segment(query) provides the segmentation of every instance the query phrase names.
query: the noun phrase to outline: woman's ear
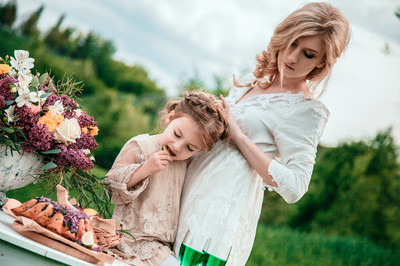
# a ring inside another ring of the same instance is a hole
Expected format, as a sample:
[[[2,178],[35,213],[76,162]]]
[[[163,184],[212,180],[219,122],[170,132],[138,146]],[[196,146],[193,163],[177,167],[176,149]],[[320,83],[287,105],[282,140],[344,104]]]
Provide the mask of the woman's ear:
[[[315,66],[318,68],[322,68],[325,64],[326,63],[322,62],[317,65]]]
[[[173,110],[167,115],[166,120],[166,125],[170,125],[168,124],[174,119],[175,111]]]

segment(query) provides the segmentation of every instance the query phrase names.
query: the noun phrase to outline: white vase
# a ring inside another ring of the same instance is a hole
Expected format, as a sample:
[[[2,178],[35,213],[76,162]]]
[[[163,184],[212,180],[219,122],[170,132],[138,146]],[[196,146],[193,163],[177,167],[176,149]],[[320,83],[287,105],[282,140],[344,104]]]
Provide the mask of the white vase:
[[[42,157],[34,153],[25,153],[11,152],[10,148],[4,145],[0,145],[0,206],[4,206],[6,197],[6,192],[9,190],[20,188],[25,186],[35,181],[37,176],[38,176],[44,171],[40,168],[43,166]]]

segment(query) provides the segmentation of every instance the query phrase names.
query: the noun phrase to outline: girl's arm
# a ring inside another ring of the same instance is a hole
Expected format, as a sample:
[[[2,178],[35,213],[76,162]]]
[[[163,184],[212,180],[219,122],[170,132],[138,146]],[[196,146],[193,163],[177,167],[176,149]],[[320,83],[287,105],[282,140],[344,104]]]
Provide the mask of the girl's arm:
[[[127,188],[128,190],[137,184],[145,178],[158,172],[164,169],[168,163],[168,162],[172,161],[172,159],[167,151],[161,150],[151,155],[148,160],[147,160],[136,169],[136,170],[131,176],[127,183]]]

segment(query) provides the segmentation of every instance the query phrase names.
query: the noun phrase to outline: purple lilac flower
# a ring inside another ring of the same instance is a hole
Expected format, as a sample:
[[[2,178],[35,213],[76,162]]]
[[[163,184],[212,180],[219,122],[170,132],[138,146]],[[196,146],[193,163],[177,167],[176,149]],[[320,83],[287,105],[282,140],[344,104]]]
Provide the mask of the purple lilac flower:
[[[5,100],[12,100],[14,99],[14,95],[11,92],[10,84],[17,83],[18,81],[18,80],[11,76],[6,74],[2,74],[4,75],[0,75],[0,95],[3,96]]]
[[[93,168],[94,167],[93,163],[90,158],[87,157],[85,153],[81,150],[79,149],[75,149],[68,147],[61,147],[61,153],[58,154],[57,163],[60,165],[67,165],[69,164],[76,168],[78,168],[84,170],[89,170]]]
[[[61,95],[60,98],[62,101],[64,107],[70,107],[77,108],[78,106],[78,104],[72,99],[66,95]]]
[[[30,110],[30,108],[25,105],[21,107],[16,107],[14,112],[15,114],[19,119],[16,123],[17,126],[22,127],[25,129],[23,130],[25,134],[29,132],[37,123],[38,119],[37,118]]]
[[[48,96],[45,102],[42,107],[44,107],[42,108],[54,105],[56,101],[61,100],[59,99],[61,98],[53,93],[49,96]]]
[[[96,148],[98,145],[95,139],[90,133],[85,133],[83,131],[78,139],[76,139],[76,143],[70,145],[70,148],[77,149],[87,149],[91,150]]]
[[[22,146],[22,147],[24,151],[29,153],[37,151],[45,151],[51,149],[51,146],[54,140],[54,134],[48,131],[47,125],[43,124],[35,124],[29,131],[25,133],[27,138],[27,140]]]
[[[0,96],[0,110],[4,109],[5,105],[5,99],[1,94]]]
[[[71,109],[66,111],[64,113],[63,111],[63,116],[68,119],[76,118],[76,119],[78,118],[75,112],[76,111]]]
[[[98,125],[97,123],[92,116],[87,115],[85,112],[81,112],[83,113],[78,117],[78,122],[82,129],[84,127],[92,126],[94,127]]]

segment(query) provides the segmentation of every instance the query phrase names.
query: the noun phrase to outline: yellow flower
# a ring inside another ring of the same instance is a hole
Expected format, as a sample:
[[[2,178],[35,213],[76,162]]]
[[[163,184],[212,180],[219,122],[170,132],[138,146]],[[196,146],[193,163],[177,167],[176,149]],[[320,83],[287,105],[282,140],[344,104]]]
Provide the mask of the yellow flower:
[[[81,131],[86,134],[87,133],[89,132],[88,128],[86,127],[82,128],[81,127]]]
[[[9,65],[5,64],[0,64],[0,74],[3,74],[11,72],[12,69]]]
[[[63,122],[64,120],[64,116],[62,115],[52,115],[50,111],[46,113],[46,115],[39,118],[38,123],[45,124],[46,124],[50,132],[54,133],[59,124]]]

